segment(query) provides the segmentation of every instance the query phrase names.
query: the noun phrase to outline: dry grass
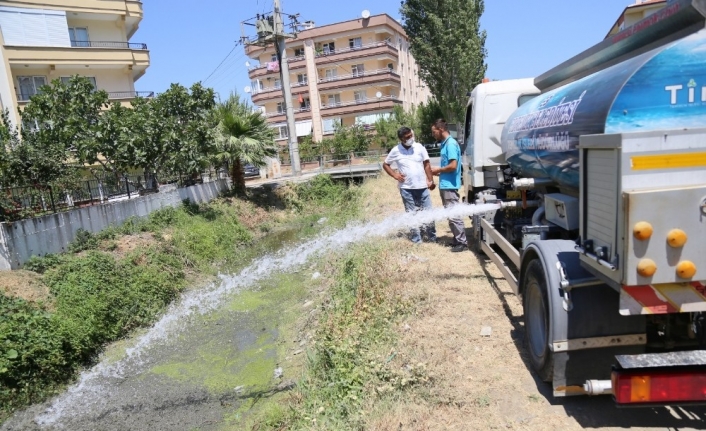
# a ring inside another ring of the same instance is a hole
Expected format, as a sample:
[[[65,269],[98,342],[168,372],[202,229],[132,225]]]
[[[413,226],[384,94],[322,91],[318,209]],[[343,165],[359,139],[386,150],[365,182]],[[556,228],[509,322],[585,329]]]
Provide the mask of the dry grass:
[[[394,367],[404,367],[410,364],[424,364],[431,383],[369,402],[368,430],[475,430],[498,429],[557,430],[583,428],[562,407],[554,406],[538,389],[549,387],[538,386],[523,359],[522,305],[500,273],[490,262],[470,252],[451,253],[448,248],[434,244],[425,244],[414,248],[411,256],[405,239],[388,239],[391,258],[403,262],[403,274],[397,276],[393,288],[404,292],[405,297],[416,298],[415,312],[397,326],[398,339]],[[404,210],[394,180],[384,176],[363,185],[366,192],[365,210],[367,219],[376,220]],[[437,223],[437,233],[442,241],[452,239],[448,224],[444,221]],[[490,337],[481,337],[480,331],[486,325],[493,329]],[[437,191],[432,193],[434,206],[442,206]],[[466,228],[470,228],[470,220],[466,220]]]
[[[41,281],[41,276],[31,271],[18,270],[12,271],[0,271],[0,292],[9,297],[17,297],[30,302],[43,301],[47,299],[49,295],[48,289]]]

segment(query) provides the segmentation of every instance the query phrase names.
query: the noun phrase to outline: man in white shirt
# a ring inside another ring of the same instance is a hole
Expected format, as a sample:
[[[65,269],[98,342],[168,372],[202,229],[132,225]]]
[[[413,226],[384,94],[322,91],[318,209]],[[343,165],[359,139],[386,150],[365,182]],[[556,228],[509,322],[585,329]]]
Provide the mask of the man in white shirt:
[[[397,180],[400,192],[406,211],[411,212],[433,208],[429,191],[435,188],[428,154],[424,146],[414,141],[414,135],[411,129],[407,127],[401,127],[397,133],[400,143],[390,151],[382,167],[388,175]],[[424,234],[430,242],[437,242],[434,222],[420,227]],[[410,233],[412,242],[421,244],[422,240],[419,228],[413,228]],[[397,165],[397,173],[390,167],[393,162]]]

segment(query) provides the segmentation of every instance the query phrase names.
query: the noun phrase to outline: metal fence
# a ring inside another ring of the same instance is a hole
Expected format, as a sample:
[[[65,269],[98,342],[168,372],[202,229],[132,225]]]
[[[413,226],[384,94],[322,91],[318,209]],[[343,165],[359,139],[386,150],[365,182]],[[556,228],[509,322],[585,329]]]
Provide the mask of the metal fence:
[[[78,182],[69,187],[62,187],[55,185],[37,185],[18,187],[11,187],[0,190],[0,222],[15,221],[78,208],[138,197],[144,194],[156,192],[159,185],[174,184],[180,188],[211,181],[221,178],[225,178],[225,171],[207,170],[198,175],[174,175],[160,178],[158,183],[156,176],[106,176],[100,179],[85,179]]]

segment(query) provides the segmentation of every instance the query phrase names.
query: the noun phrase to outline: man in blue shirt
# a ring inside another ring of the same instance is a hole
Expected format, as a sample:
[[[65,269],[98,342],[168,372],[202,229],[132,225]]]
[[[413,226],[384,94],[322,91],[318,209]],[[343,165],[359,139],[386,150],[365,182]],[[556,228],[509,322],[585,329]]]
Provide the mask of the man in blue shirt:
[[[431,127],[432,134],[437,141],[441,143],[440,156],[440,167],[436,167],[432,168],[432,174],[440,177],[439,189],[443,205],[446,209],[459,203],[459,195],[458,191],[461,187],[461,152],[460,147],[456,140],[450,135],[446,121],[443,119],[438,119]],[[451,250],[453,252],[460,252],[468,249],[464,223],[461,218],[449,219],[449,226],[454,237]]]

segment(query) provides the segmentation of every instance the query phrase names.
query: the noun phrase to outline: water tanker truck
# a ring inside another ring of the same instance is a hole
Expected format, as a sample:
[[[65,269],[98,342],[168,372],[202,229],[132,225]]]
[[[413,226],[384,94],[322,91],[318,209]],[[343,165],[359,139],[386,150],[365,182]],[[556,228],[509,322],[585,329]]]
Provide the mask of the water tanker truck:
[[[673,0],[661,10],[534,79],[487,82],[479,85],[470,94],[463,133],[464,198],[470,203],[497,203],[499,210],[473,215],[471,245],[497,265],[516,294],[522,296],[528,360],[541,380],[553,383],[554,396],[611,394],[620,406],[647,406],[706,402],[706,133],[706,0]]]

